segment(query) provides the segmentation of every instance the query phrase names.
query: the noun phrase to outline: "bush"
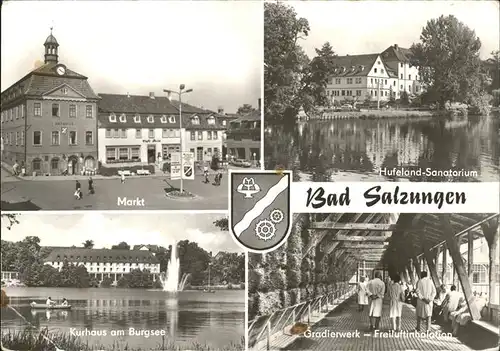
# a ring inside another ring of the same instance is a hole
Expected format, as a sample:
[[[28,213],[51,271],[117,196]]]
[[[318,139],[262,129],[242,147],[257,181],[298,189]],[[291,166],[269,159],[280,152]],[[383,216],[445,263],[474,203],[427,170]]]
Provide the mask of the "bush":
[[[114,167],[108,167],[100,165],[102,166],[99,169],[99,174],[103,176],[114,176],[118,175],[118,171],[128,170],[132,173],[137,173],[138,170],[143,170],[141,169],[149,170],[150,174],[154,174],[155,173],[155,169],[154,165],[146,165],[142,166],[138,165],[134,166]]]
[[[211,165],[210,166],[212,170],[217,171],[220,167],[220,161],[218,157],[217,156],[213,156],[211,161]]]
[[[256,311],[258,315],[265,315],[270,314],[278,309],[280,309],[282,306],[279,292],[272,292],[264,293],[258,292],[257,295],[257,311]]]
[[[101,282],[100,287],[104,288],[108,288],[111,287],[112,283],[113,283],[113,279],[109,277],[105,277]]]
[[[164,162],[162,166],[162,171],[166,173],[170,173],[171,169],[171,163],[169,162]]]

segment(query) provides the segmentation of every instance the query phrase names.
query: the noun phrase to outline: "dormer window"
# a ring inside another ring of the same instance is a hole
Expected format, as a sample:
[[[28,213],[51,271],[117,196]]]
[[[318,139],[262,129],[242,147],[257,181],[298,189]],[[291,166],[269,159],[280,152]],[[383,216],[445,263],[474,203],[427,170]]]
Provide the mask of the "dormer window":
[[[215,123],[215,118],[212,116],[207,119],[207,123],[210,125],[214,125]]]
[[[126,118],[125,114],[121,114],[119,120],[120,122],[124,123],[126,122]]]
[[[109,117],[109,121],[113,123],[116,123],[116,116],[113,112]]]
[[[147,122],[150,123],[154,123],[154,119],[153,115],[149,115],[147,118]]]
[[[62,88],[61,91],[62,94],[67,95],[68,91],[68,89],[66,88]]]
[[[161,123],[167,123],[167,116],[166,115],[162,115],[160,121],[161,119]]]
[[[136,123],[140,123],[141,121],[141,119],[139,115],[137,113],[134,117],[134,122]]]
[[[191,123],[194,125],[199,125],[200,123],[199,117],[197,116],[195,116],[191,118]]]
[[[169,123],[175,123],[176,121],[175,116],[169,116]]]

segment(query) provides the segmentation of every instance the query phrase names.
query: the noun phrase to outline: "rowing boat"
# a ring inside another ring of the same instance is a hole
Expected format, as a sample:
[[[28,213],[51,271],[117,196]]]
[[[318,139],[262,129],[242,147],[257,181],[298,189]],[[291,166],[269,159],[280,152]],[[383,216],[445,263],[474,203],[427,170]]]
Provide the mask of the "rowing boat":
[[[60,305],[51,305],[43,304],[31,303],[30,305],[32,309],[38,309],[63,310],[67,310],[71,309],[71,305],[64,305],[66,306]]]

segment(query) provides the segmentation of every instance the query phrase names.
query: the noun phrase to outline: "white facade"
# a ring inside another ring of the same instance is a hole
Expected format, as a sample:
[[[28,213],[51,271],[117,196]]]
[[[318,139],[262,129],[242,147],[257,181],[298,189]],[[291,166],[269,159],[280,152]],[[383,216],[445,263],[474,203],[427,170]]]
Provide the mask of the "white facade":
[[[109,273],[126,274],[131,272],[131,270],[137,269],[144,270],[148,270],[152,273],[160,274],[160,264],[146,263],[119,263],[109,262],[105,263],[101,262],[67,262],[76,266],[83,265],[89,273]],[[55,261],[51,262],[45,262],[45,264],[49,265],[59,270],[63,267],[64,262],[60,261]]]
[[[410,67],[409,63],[400,62],[398,65],[397,80],[397,87],[399,92],[405,91],[409,94],[419,95],[422,91],[422,88],[419,82],[419,74],[418,67]]]
[[[203,161],[210,162],[213,156],[217,154],[222,155],[223,137],[223,130],[187,130],[183,129],[183,151],[193,152],[196,161]]]

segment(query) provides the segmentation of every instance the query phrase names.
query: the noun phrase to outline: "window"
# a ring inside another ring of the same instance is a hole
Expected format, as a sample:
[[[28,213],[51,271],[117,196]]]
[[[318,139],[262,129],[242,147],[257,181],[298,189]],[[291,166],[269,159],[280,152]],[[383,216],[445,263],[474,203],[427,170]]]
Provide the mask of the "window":
[[[126,134],[127,130],[125,129],[120,129],[120,137],[122,138],[126,138],[127,136],[127,132]]]
[[[116,121],[116,116],[113,112],[109,117],[109,120],[111,123],[115,123]]]
[[[18,144],[19,136],[19,132],[16,132],[15,136],[16,134],[16,140],[15,143],[17,147]]]
[[[374,91],[375,96],[377,96],[377,91]]]
[[[35,102],[34,105],[34,116],[42,116],[41,103],[37,102]]]
[[[32,167],[34,171],[40,171],[41,169],[41,163],[42,163],[41,159],[36,158],[38,159],[34,159],[32,163]]]
[[[51,168],[52,170],[56,170],[58,169],[59,159],[57,158],[53,158],[51,161]]]
[[[381,73],[383,74],[384,73],[384,69],[381,69]]]
[[[218,138],[218,131],[213,131],[212,134],[214,140],[217,140]]]
[[[134,122],[137,123],[141,123],[141,120],[140,115],[136,114],[134,117]]]
[[[371,84],[373,84],[373,78],[371,78]]]
[[[353,80],[352,78],[347,78],[346,82],[347,80],[347,84],[352,84]]]
[[[52,116],[55,117],[59,117],[59,104],[55,103],[53,104],[52,105]]]
[[[136,138],[136,139],[140,139],[142,138],[142,134],[141,129],[136,129],[136,134],[135,132]]]
[[[195,137],[195,132],[193,131],[191,131],[190,136],[190,140],[196,140]]]
[[[203,132],[202,131],[198,131],[198,140],[203,140]]]
[[[363,91],[359,90],[356,90],[356,96],[361,96],[361,92]]]
[[[377,73],[377,68],[374,68],[374,73]]]
[[[384,84],[387,85],[387,81],[386,79]]]
[[[19,119],[18,111],[18,107],[16,107],[18,106],[14,107],[14,115],[15,119]]]
[[[42,145],[42,132],[40,131],[34,131],[33,134],[33,145]]]
[[[411,86],[412,85],[408,85],[408,92],[411,92],[412,91]]]
[[[111,129],[106,129],[105,132],[105,138],[111,138],[112,136]]]
[[[196,116],[191,119],[191,123],[194,125],[199,125],[200,123],[199,117],[197,116]]]
[[[336,84],[341,84],[341,79],[340,78],[336,78],[335,81]]]
[[[21,131],[21,144],[19,145],[23,146],[24,144],[24,140],[25,136],[24,135],[24,131]]]
[[[52,131],[51,140],[51,145],[60,145],[60,136],[59,131]]]
[[[419,92],[419,88],[417,85],[415,88],[416,93],[417,92]]]
[[[62,94],[67,95],[68,91],[67,88],[62,88],[61,91]]]
[[[400,74],[400,79],[403,79],[403,74]]]
[[[341,93],[342,96],[345,96],[345,90],[342,90]]]
[[[120,138],[120,133],[119,129],[114,129],[113,132],[113,137],[116,138]]]
[[[212,140],[212,132],[211,131],[207,131],[207,140]]]
[[[147,118],[147,122],[150,123],[154,123],[154,117],[151,115],[150,114]]]
[[[403,90],[403,85],[402,86],[401,84],[400,89]]]
[[[93,109],[92,105],[86,105],[86,118],[93,118]]]
[[[126,122],[126,118],[125,114],[121,114],[119,118],[119,120],[121,123],[125,123]]]
[[[396,81],[395,82],[394,80],[393,85],[396,86]]]
[[[403,68],[404,64],[402,63],[400,63],[400,67]]]
[[[176,131],[172,129],[163,129],[162,132],[162,136],[163,138],[167,138],[176,137]]]
[[[175,123],[176,121],[176,120],[175,116],[169,116],[168,121],[169,119],[169,123]]]
[[[380,65],[382,63],[379,61],[377,61],[377,64]]]
[[[86,145],[93,145],[93,132],[91,131],[86,131],[85,137],[86,143]]]
[[[128,150],[130,149],[126,148],[119,148],[119,160],[128,160]]]
[[[106,150],[106,158],[107,162],[114,161],[116,160],[116,149],[113,147],[107,147]]]
[[[355,79],[355,83],[357,84],[361,84],[362,82],[362,78],[360,77],[356,78]]]
[[[21,118],[24,118],[25,114],[25,106],[24,104],[20,106],[21,110]]]
[[[69,131],[69,145],[77,145],[77,132],[75,131]]]
[[[76,105],[72,104],[70,105],[69,106],[69,117],[72,118],[76,118]]]
[[[164,115],[162,115],[160,119],[161,123],[167,123],[167,117]]]
[[[149,129],[148,132],[148,138],[150,139],[154,139],[155,136],[154,129]]]
[[[411,74],[410,74],[408,79],[411,80]]]
[[[131,149],[131,159],[136,161],[140,160],[140,148],[138,147],[134,147],[132,148]]]
[[[215,119],[214,117],[210,117],[207,119],[207,123],[210,125],[214,125],[215,123]]]

